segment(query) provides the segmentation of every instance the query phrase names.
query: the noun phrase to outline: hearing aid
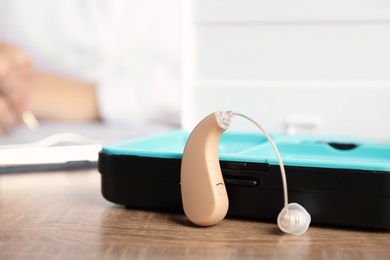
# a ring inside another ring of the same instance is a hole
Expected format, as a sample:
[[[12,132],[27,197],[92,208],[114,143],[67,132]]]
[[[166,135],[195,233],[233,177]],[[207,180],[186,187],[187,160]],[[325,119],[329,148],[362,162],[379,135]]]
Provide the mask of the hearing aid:
[[[231,111],[218,111],[209,115],[200,122],[190,134],[185,146],[182,157],[180,179],[183,210],[187,218],[193,223],[200,226],[211,226],[217,224],[224,219],[228,211],[229,203],[228,196],[219,162],[218,147],[221,135],[230,127],[231,121],[235,116],[240,116],[247,119],[256,125],[264,134],[272,146],[277,156],[281,173],[284,196],[284,207],[277,217],[277,222],[279,227],[283,232],[291,234],[300,235],[305,233],[310,225],[311,219],[310,214],[300,205],[296,203],[288,203],[287,181],[284,166],[278,150],[274,142],[265,129],[252,119],[242,114]]]
[[[195,128],[190,135],[186,143],[182,157],[181,168],[181,178],[180,182],[183,207],[185,214],[192,223],[202,226],[210,226],[218,223],[223,220],[228,210],[229,203],[224,181],[220,167],[218,155],[218,146],[219,140],[223,132],[229,128],[228,123],[220,120],[224,118],[218,112],[210,115],[201,121]]]

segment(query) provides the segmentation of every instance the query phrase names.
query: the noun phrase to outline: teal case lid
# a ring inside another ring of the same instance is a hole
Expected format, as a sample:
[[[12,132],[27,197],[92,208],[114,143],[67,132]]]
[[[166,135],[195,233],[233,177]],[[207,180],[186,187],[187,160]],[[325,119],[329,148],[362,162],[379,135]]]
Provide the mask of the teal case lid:
[[[293,136],[277,134],[271,136],[277,147],[280,153],[285,166],[292,166],[347,169],[377,171],[390,171],[390,143],[385,143],[375,140],[355,138],[302,135]],[[162,134],[133,140],[126,141],[116,144],[103,146],[102,153],[117,155],[123,155],[162,158],[181,159],[182,155],[189,133],[183,130],[178,130]],[[225,161],[267,163],[273,165],[278,165],[278,160],[272,147],[264,135],[260,133],[240,133],[227,131],[222,136],[219,145],[219,159]]]

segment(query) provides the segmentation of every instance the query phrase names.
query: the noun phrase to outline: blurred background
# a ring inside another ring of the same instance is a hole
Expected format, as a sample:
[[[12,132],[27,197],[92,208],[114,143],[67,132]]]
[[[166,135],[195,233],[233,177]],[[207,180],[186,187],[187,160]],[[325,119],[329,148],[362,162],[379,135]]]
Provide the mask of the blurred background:
[[[183,2],[183,87],[182,120],[184,128],[190,129],[204,116],[215,110],[235,110],[251,116],[267,127],[269,131],[293,134],[302,133],[376,137],[390,139],[390,1],[345,0],[341,1],[303,0],[292,1],[282,0],[194,0]],[[240,130],[254,129],[252,125],[244,123],[234,127]]]

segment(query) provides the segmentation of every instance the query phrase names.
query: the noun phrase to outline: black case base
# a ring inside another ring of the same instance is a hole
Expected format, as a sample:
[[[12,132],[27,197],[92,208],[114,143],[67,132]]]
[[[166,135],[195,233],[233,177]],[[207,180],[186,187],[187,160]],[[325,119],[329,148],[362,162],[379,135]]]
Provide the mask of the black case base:
[[[390,176],[388,172],[360,170],[286,166],[288,180],[289,202],[296,202],[304,206],[311,215],[313,224],[330,225],[376,229],[390,229]],[[180,185],[180,159],[159,158],[125,155],[116,155],[100,152],[98,166],[102,179],[102,194],[108,201],[130,207],[144,208],[153,210],[176,211],[182,212]],[[235,217],[276,221],[277,216],[283,207],[283,192],[279,166],[262,163],[221,161],[221,166],[229,197],[229,207],[228,216]]]

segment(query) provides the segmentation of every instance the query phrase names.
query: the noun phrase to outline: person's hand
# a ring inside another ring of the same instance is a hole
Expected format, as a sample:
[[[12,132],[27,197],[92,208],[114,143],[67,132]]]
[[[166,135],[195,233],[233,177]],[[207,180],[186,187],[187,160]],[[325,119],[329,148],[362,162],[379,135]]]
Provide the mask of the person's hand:
[[[33,75],[33,69],[30,56],[22,50],[9,44],[0,42],[0,134],[4,133],[8,128],[20,122],[21,115],[27,108],[32,85]]]

